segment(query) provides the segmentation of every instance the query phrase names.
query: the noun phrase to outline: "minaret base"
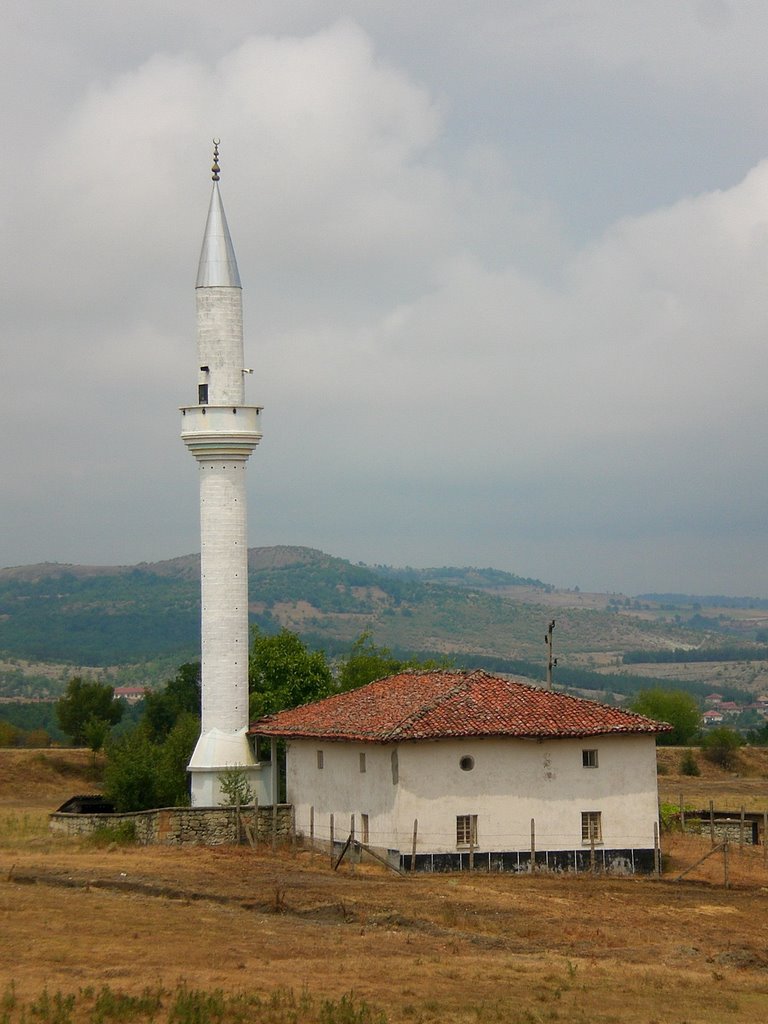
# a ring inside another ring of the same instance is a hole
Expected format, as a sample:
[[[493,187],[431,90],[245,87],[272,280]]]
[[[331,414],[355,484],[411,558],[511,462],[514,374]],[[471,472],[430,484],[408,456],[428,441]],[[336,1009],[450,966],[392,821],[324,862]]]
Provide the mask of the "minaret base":
[[[230,803],[230,798],[221,790],[221,775],[228,769],[236,768],[242,770],[255,797],[262,806],[271,800],[271,763],[256,763],[245,729],[234,733],[222,731],[214,728],[199,738],[188,767],[191,779],[191,804],[195,807],[214,807]]]

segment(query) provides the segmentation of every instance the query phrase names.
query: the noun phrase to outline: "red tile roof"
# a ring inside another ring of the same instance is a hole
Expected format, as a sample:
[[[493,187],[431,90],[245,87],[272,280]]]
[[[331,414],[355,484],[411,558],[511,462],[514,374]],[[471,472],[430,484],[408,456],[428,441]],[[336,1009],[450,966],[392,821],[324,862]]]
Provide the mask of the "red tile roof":
[[[412,670],[372,682],[364,687],[262,718],[251,726],[251,733],[278,737],[319,738],[369,742],[386,742],[468,736],[576,737],[612,733],[657,733],[669,731],[673,727],[625,710],[476,671],[471,672],[446,670],[423,672]]]

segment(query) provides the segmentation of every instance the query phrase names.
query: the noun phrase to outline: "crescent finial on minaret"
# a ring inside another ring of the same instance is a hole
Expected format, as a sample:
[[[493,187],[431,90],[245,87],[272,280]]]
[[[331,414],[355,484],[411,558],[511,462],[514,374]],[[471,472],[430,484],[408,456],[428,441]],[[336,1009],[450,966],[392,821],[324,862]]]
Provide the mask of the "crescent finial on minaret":
[[[215,183],[220,180],[219,151],[220,139],[213,138],[214,147],[212,171],[212,179]]]

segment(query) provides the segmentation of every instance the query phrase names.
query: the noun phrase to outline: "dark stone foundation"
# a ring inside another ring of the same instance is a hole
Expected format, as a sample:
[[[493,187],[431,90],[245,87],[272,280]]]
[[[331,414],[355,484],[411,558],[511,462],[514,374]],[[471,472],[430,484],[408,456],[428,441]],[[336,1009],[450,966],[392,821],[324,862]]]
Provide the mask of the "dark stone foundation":
[[[650,874],[654,872],[654,849],[609,849],[597,848],[595,852],[595,871],[617,875]],[[533,871],[560,873],[568,872],[588,873],[592,870],[590,850],[536,851]],[[498,872],[527,873],[532,869],[530,851],[500,852],[489,852],[475,851],[473,857],[474,871],[494,873]],[[470,856],[468,852],[416,854],[414,870],[422,872],[452,872],[469,870]],[[389,850],[391,862],[406,872],[410,871],[412,855]]]

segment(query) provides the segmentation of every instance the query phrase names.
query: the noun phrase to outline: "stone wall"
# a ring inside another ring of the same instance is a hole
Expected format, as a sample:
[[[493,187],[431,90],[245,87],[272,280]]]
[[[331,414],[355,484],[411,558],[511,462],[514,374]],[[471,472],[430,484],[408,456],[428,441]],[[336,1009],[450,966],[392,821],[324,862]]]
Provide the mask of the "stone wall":
[[[144,845],[220,845],[247,842],[244,825],[250,826],[258,841],[272,841],[273,830],[278,841],[285,841],[291,837],[293,830],[293,808],[287,804],[279,804],[274,815],[272,806],[246,807],[241,809],[239,822],[236,807],[201,808],[184,807],[166,808],[126,813],[102,814],[82,814],[55,812],[49,816],[49,827],[52,831],[72,836],[87,836],[101,829],[119,829],[126,826],[133,826],[137,843]]]

